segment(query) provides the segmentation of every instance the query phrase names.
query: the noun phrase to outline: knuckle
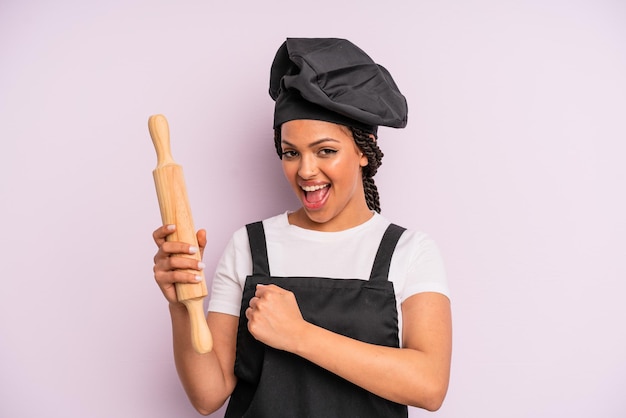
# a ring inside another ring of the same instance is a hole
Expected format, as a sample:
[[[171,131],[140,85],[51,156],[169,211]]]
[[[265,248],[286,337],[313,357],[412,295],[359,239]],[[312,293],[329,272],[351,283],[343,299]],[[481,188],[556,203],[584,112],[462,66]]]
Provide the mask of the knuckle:
[[[175,244],[171,242],[165,241],[161,244],[160,249],[160,250],[166,253],[170,254],[174,252],[173,244]]]
[[[255,335],[257,330],[257,327],[255,323],[252,319],[252,314],[250,314],[250,317],[248,323],[248,330],[249,330],[251,334]]]
[[[164,279],[164,273],[160,271],[155,271],[154,276],[155,280],[158,284],[162,284],[165,280]]]

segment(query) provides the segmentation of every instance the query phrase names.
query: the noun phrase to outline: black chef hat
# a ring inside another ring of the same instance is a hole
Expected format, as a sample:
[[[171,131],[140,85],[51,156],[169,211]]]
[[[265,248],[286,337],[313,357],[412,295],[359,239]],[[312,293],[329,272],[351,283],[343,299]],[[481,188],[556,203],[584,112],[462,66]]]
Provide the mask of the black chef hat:
[[[287,38],[276,53],[271,69],[269,94],[276,101],[274,116],[274,128],[278,127],[285,122],[296,119],[307,119],[322,120],[359,128],[375,134],[378,126],[386,126],[403,129],[407,123],[407,103],[388,71],[383,67],[375,63],[365,52],[347,40],[331,38]]]

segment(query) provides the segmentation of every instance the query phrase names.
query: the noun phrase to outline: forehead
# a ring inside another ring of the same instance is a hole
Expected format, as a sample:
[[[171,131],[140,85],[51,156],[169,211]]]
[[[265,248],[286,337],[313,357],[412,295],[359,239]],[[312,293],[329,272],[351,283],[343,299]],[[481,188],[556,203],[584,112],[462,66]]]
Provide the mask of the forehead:
[[[281,137],[283,141],[287,141],[291,143],[298,142],[309,142],[318,141],[322,139],[330,139],[342,142],[347,141],[353,142],[351,130],[346,126],[324,121],[301,119],[303,120],[294,120],[283,123],[281,127]]]

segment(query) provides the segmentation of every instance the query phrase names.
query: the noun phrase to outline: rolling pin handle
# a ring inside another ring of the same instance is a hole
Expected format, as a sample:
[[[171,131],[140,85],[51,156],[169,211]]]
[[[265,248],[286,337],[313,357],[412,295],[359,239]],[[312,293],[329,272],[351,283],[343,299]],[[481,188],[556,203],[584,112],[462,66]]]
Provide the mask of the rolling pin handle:
[[[204,354],[212,351],[213,345],[212,336],[206,322],[203,305],[203,298],[195,298],[182,301],[182,302],[187,308],[190,320],[190,324],[192,329],[192,344],[196,352],[200,354]]]
[[[166,165],[175,163],[171,154],[169,125],[164,115],[159,114],[150,116],[148,123],[150,133],[157,155],[157,168],[162,167]]]

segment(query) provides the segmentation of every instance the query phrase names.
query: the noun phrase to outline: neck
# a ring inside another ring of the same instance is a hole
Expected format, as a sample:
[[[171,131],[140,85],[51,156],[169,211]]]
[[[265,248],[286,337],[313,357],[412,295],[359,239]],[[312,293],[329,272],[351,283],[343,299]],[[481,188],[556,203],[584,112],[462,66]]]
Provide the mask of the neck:
[[[343,213],[325,222],[317,222],[309,216],[303,208],[301,208],[294,212],[288,214],[288,218],[289,224],[300,227],[300,228],[324,232],[337,232],[349,229],[355,227],[364,223],[371,219],[375,214],[370,210],[365,203],[358,211],[350,213]]]

